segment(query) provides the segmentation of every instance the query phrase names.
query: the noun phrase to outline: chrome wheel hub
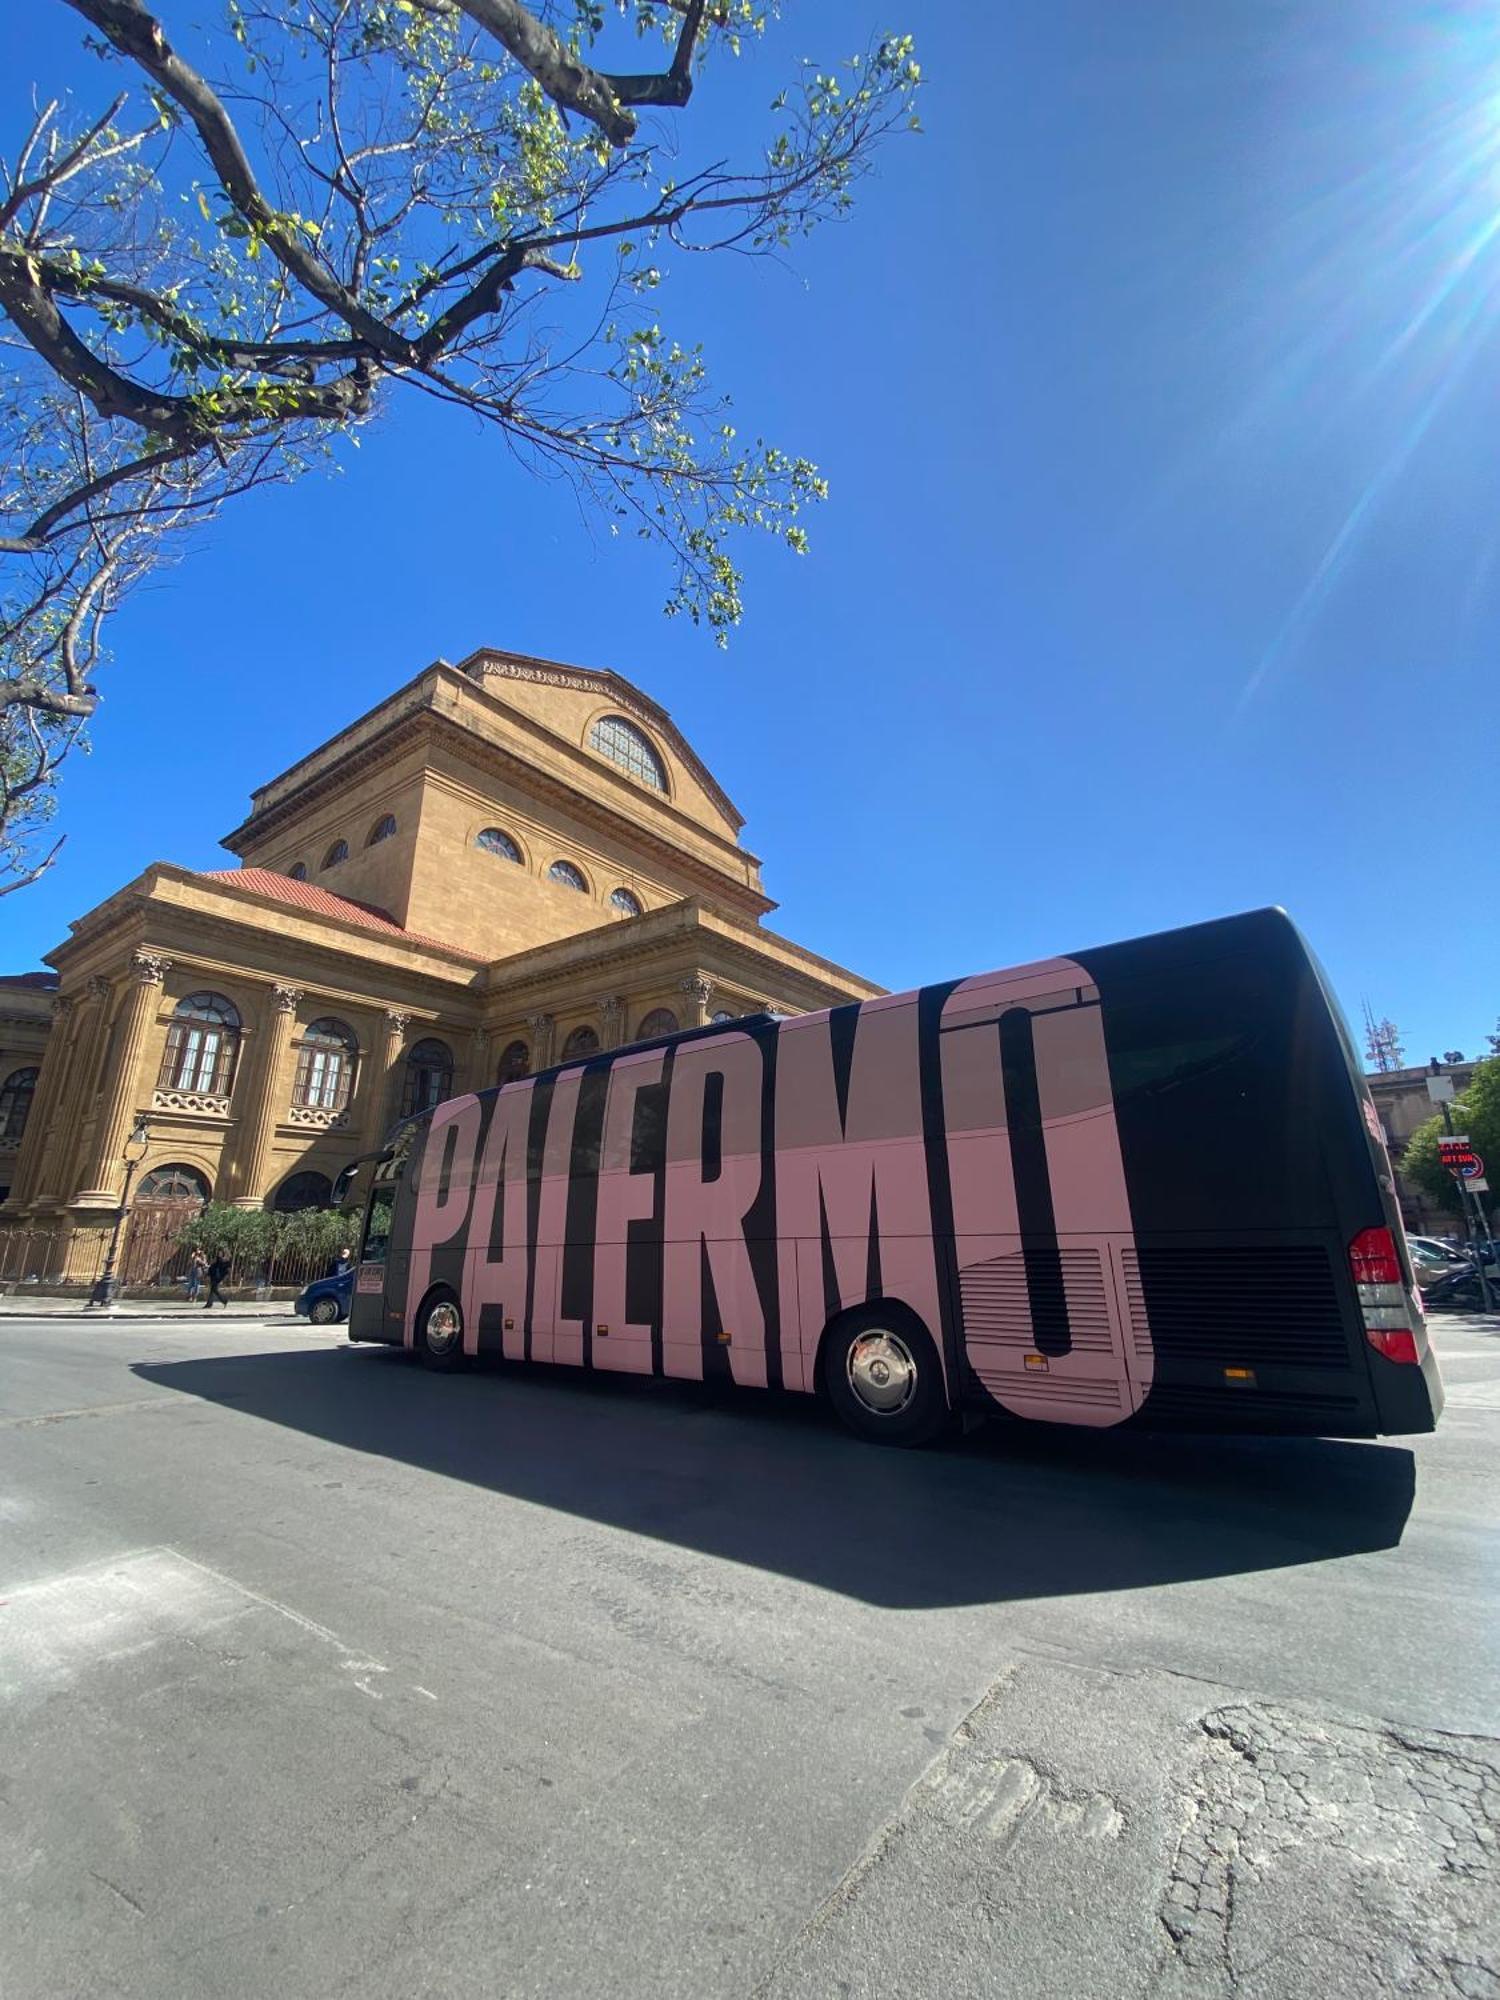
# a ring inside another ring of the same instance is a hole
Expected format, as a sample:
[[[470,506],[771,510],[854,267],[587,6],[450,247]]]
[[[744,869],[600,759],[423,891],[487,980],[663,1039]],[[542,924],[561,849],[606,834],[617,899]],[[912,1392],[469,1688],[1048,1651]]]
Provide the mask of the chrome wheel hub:
[[[426,1343],[430,1351],[440,1354],[450,1351],[457,1343],[461,1335],[461,1320],[457,1306],[445,1301],[434,1305],[427,1316],[425,1332]]]
[[[911,1402],[917,1388],[917,1368],[913,1353],[899,1335],[886,1331],[873,1331],[857,1338],[850,1346],[846,1361],[847,1380],[854,1396],[864,1407],[878,1415],[896,1414]]]

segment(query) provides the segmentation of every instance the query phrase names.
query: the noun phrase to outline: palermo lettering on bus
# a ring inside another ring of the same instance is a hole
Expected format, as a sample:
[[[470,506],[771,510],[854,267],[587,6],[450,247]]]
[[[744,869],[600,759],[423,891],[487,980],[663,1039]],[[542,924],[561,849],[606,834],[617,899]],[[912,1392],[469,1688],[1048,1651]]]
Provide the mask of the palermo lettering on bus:
[[[806,1017],[784,1026],[778,1038],[776,1093],[776,1170],[779,1279],[784,1369],[788,1386],[811,1387],[808,1375],[819,1334],[830,1316],[881,1295],[900,1300],[936,1331],[941,1321],[921,1106],[917,1006],[912,995]]]
[[[1066,1419],[1095,1427],[1118,1424],[1141,1407],[1152,1382],[1152,1347],[1143,1325],[1138,1341],[1128,1320],[1134,1239],[1098,993],[1081,966],[1055,959],[1017,971],[962,981],[949,995],[940,1018],[947,1155],[962,1319],[970,1362],[989,1396],[1016,1416]]]
[[[478,1176],[463,1297],[465,1325],[479,1329],[485,1307],[496,1308],[500,1316],[502,1353],[509,1359],[524,1358],[530,1255],[528,1235],[528,1149],[535,1080],[529,1078],[504,1088],[492,1101],[490,1121]]]
[[[764,1184],[762,1118],[764,1059],[760,1043],[740,1030],[683,1044],[677,1048],[668,1103],[664,1251],[664,1358],[668,1372],[698,1378],[705,1373],[705,1343],[712,1305],[719,1325],[731,1333],[727,1362],[734,1381],[760,1387],[768,1384],[767,1318],[745,1229]],[[705,1272],[714,1297],[706,1298]]]
[[[472,1093],[442,1102],[433,1113],[421,1159],[413,1232],[408,1298],[408,1321],[431,1283],[433,1250],[459,1236],[468,1221],[472,1197],[474,1169],[482,1118],[480,1099]]]

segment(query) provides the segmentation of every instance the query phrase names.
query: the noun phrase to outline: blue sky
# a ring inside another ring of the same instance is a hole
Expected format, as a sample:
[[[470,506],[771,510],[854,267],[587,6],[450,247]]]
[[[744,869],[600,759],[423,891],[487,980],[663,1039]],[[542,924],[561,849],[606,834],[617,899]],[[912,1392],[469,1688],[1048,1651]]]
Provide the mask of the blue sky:
[[[653,556],[592,531],[568,493],[527,482],[494,436],[421,402],[390,412],[343,472],[242,502],[120,615],[93,755],[68,775],[63,859],[40,885],[0,904],[0,952],[8,969],[34,965],[74,917],[158,857],[213,868],[251,790],[440,654],[455,660],[481,642],[619,669],[667,706],[742,809],[786,933],[894,987],[1275,902],[1288,906],[1320,952],[1351,1015],[1365,996],[1402,1028],[1411,1061],[1450,1046],[1476,1052],[1500,1009],[1496,638],[1500,607],[1496,297],[1500,257],[1500,28],[1485,8],[1360,0],[1017,0],[1003,8],[842,0],[788,11],[748,64],[704,81],[691,116],[741,139],[762,130],[765,103],[798,57],[846,55],[885,27],[914,28],[926,78],[923,136],[892,144],[849,222],[818,233],[787,267],[740,262],[674,274],[655,300],[669,332],[701,341],[741,425],[818,459],[833,484],[805,561],[769,546],[748,551],[748,618],[727,652],[659,611],[668,578]],[[0,75],[104,88],[57,0],[0,21]],[[168,21],[195,18],[208,0],[165,0]]]

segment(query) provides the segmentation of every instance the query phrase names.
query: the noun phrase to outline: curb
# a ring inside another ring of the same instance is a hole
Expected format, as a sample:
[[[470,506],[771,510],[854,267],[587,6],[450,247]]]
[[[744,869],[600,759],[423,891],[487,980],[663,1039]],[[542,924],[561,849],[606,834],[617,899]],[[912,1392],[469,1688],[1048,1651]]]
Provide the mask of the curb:
[[[190,1323],[187,1314],[129,1310],[119,1310],[78,1308],[61,1311],[0,1310],[0,1325],[10,1319],[31,1321],[62,1321],[104,1324],[145,1323],[164,1325],[184,1325]],[[290,1330],[311,1329],[311,1323],[297,1316],[246,1313],[225,1316],[215,1323],[230,1326],[282,1326]]]

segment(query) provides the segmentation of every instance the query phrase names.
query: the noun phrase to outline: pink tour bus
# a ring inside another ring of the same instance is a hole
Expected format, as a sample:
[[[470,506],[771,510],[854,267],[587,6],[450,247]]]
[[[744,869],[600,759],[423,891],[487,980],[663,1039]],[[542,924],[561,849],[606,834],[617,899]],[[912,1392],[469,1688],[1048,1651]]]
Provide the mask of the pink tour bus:
[[[447,1370],[476,1356],[821,1393],[859,1436],[906,1445],[931,1440],[958,1411],[1049,1423],[1370,1436],[1431,1430],[1443,1401],[1377,1118],[1342,1019],[1313,958],[1286,914],[1272,909],[791,1019],[757,1016],[585,1056],[491,1090],[455,1097],[399,1127],[377,1166],[366,1209],[348,1336],[400,1346]]]

